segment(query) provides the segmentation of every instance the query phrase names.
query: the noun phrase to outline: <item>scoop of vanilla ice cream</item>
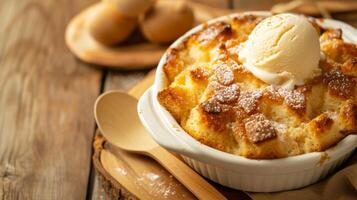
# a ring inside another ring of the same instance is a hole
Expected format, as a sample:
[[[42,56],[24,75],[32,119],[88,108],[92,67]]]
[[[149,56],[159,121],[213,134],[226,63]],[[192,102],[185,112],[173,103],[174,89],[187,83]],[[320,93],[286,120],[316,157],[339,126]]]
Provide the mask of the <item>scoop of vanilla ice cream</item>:
[[[278,14],[265,19],[258,24],[249,36],[248,40],[240,45],[238,54],[239,58],[243,65],[257,77],[267,83],[286,88],[291,88],[295,85],[300,85],[304,84],[305,80],[313,77],[320,73],[318,66],[320,57],[320,50],[319,37],[317,32],[313,26],[305,17],[292,14]]]

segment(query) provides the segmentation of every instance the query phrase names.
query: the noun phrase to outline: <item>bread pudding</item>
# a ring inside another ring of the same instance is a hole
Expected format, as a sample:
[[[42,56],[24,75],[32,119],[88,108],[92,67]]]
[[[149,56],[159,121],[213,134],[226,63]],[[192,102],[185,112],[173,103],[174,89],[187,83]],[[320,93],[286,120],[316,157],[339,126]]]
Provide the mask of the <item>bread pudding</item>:
[[[322,58],[317,65],[322,72],[300,85],[296,85],[291,89],[276,87],[261,80],[244,67],[237,54],[240,44],[246,41],[253,30],[265,17],[246,15],[231,18],[226,22],[220,21],[212,24],[206,25],[204,29],[187,37],[181,46],[169,49],[166,58],[163,68],[167,81],[167,87],[158,93],[157,97],[161,105],[165,107],[187,133],[200,142],[219,150],[249,158],[260,159],[272,159],[302,154],[317,151],[323,151],[337,143],[349,134],[354,134],[357,130],[356,120],[357,109],[355,100],[356,90],[357,62],[357,45],[345,42],[342,38],[342,31],[338,29],[326,29],[319,27],[314,18],[309,20],[319,35]]]

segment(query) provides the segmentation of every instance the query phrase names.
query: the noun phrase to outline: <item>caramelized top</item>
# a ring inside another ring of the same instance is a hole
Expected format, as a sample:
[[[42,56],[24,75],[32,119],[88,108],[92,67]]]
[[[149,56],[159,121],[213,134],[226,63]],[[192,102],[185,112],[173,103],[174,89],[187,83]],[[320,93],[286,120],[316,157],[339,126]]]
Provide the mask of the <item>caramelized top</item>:
[[[353,97],[353,96],[355,92],[355,87],[356,85],[355,78],[344,74],[339,70],[338,69],[334,69],[324,74],[323,82],[326,84],[328,88],[330,93],[335,96],[346,99]]]
[[[225,22],[219,22],[209,25],[205,25],[204,29],[186,38],[182,45],[176,48],[168,50],[166,63],[162,66],[168,81],[168,86],[158,94],[158,100],[175,118],[188,133],[201,142],[218,149],[252,158],[274,158],[314,151],[321,151],[336,143],[348,134],[357,132],[356,86],[357,66],[357,45],[344,42],[342,36],[343,32],[338,29],[321,29],[312,18],[311,22],[320,34],[320,41],[322,53],[324,58],[320,60],[321,75],[307,81],[305,85],[297,86],[292,90],[279,89],[267,84],[256,77],[242,66],[238,58],[239,44],[247,39],[250,33],[263,18],[249,15],[229,19]]]

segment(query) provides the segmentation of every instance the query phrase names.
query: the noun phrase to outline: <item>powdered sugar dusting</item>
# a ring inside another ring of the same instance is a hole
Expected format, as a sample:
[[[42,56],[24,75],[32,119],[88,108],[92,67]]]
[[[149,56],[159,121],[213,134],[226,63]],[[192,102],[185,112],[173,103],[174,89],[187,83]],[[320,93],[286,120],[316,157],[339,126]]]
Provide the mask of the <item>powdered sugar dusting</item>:
[[[182,187],[175,179],[172,175],[166,176],[164,177],[160,175],[162,172],[157,173],[151,172],[143,172],[145,173],[141,173],[139,177],[135,180],[135,184],[138,186],[143,189],[151,195],[151,198],[154,197],[162,199],[184,199],[188,198],[185,193],[180,192]]]
[[[270,86],[264,89],[264,94],[270,99],[275,100],[279,100],[281,97],[284,101],[291,109],[300,111],[305,109],[306,107],[306,98],[304,94],[301,90],[290,90],[282,88],[275,88],[272,86]]]
[[[240,95],[238,102],[238,104],[245,112],[249,114],[256,110],[258,106],[258,101],[259,99],[262,95],[261,91],[256,91],[258,92],[246,92]]]
[[[213,68],[215,72],[215,75],[217,79],[217,81],[223,85],[227,85],[225,86],[232,84],[234,80],[234,74],[232,70],[226,64],[218,63],[220,64],[216,64]]]
[[[285,124],[281,124],[277,122],[273,122],[275,121],[271,122],[273,123],[275,130],[279,133],[286,133],[288,130],[288,126]]]
[[[119,168],[115,168],[115,172],[116,171],[121,175],[126,176],[128,173],[126,169],[118,167]]]
[[[145,174],[146,178],[147,178],[152,181],[155,181],[159,179],[161,177],[159,175],[154,173],[149,172]]]
[[[202,102],[200,105],[203,110],[208,113],[220,113],[223,109],[222,110],[222,105],[217,101],[214,99],[209,99],[209,100]]]
[[[277,136],[276,131],[274,127],[272,122],[266,118],[263,114],[259,113],[255,114],[244,120],[246,133],[248,137],[248,138],[252,143],[256,143],[264,141],[273,138]]]
[[[329,90],[331,94],[335,95],[342,98],[348,98],[352,96],[353,96],[356,83],[354,79],[344,74],[338,70],[333,70],[325,74],[324,79],[324,83],[328,85]]]
[[[239,96],[239,86],[237,84],[233,84],[221,90],[218,90],[215,95],[214,98],[216,98],[219,102],[224,103],[229,103],[237,100]]]
[[[208,113],[218,113],[228,111],[229,107],[230,106],[226,104],[232,104],[238,100],[240,92],[240,88],[238,84],[233,84],[227,87],[227,86],[222,85],[217,82],[210,82],[212,83],[208,86],[214,91],[214,95],[212,97],[205,101],[200,104],[201,108],[203,108],[204,111]]]
[[[305,103],[306,105],[305,99],[305,95],[302,93],[298,91],[294,90],[293,91],[280,88],[278,91],[279,94],[283,97],[284,97],[284,100],[288,106],[290,106],[292,109],[297,110],[305,109]]]

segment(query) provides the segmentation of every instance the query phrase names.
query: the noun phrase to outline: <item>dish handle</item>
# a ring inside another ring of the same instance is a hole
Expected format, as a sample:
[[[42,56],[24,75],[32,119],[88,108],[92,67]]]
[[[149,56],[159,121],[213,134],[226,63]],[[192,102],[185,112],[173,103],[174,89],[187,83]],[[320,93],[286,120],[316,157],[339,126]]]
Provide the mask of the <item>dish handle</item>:
[[[166,129],[166,128],[158,117],[154,110],[153,103],[151,99],[151,88],[148,88],[139,100],[137,107],[138,114],[141,122],[152,137],[159,145],[171,151],[187,156],[192,156],[196,154],[191,147],[190,147],[178,138],[171,135],[170,131]]]

